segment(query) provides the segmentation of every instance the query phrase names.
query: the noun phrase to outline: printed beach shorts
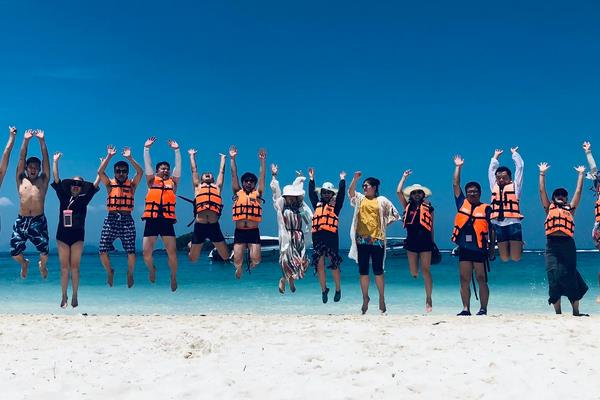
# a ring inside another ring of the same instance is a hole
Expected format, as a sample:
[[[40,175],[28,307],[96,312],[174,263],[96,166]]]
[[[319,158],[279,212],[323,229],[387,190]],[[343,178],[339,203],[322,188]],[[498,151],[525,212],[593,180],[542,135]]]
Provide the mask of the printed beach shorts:
[[[595,222],[594,227],[592,231],[592,238],[594,242],[594,244],[599,250],[600,248],[600,222]]]
[[[49,242],[47,222],[45,215],[35,216],[21,216],[19,215],[14,223],[12,236],[10,242],[10,249],[11,256],[16,256],[24,252],[26,248],[26,244],[27,240],[31,241],[39,252],[42,254],[48,254],[49,250]]]
[[[131,214],[123,213],[109,213],[105,219],[101,233],[99,249],[100,254],[116,250],[113,244],[116,239],[120,239],[124,249],[128,253],[135,253],[136,249],[136,245],[135,241],[136,237],[136,230],[134,221]]]

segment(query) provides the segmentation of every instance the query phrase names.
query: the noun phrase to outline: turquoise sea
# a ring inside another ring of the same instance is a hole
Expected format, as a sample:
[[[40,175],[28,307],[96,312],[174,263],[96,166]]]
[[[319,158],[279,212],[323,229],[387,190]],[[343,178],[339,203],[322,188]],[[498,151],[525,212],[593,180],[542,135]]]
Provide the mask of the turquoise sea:
[[[204,252],[199,262],[192,264],[187,259],[187,254],[179,253],[178,291],[172,294],[169,289],[169,275],[165,254],[155,255],[158,269],[156,285],[147,280],[147,270],[140,255],[137,262],[134,288],[126,288],[126,255],[112,255],[113,265],[116,271],[114,288],[109,288],[105,282],[106,276],[97,254],[85,254],[82,259],[78,309],[59,309],[60,289],[58,255],[51,255],[49,265],[49,278],[43,282],[37,268],[37,255],[29,255],[31,262],[29,277],[25,280],[19,279],[19,268],[8,255],[0,256],[0,295],[1,313],[102,314],[214,314],[218,313],[297,314],[358,314],[361,302],[357,265],[347,258],[342,265],[342,301],[334,304],[332,289],[328,304],[322,304],[318,281],[311,268],[306,277],[297,283],[297,292],[280,295],[277,289],[280,270],[276,260],[265,260],[250,275],[245,273],[241,281],[234,279],[234,270],[231,264],[211,263]],[[520,263],[493,262],[489,280],[491,294],[489,308],[489,313],[552,313],[552,307],[547,305],[547,287],[543,253],[526,253]],[[409,275],[406,258],[388,258],[386,265],[386,298],[389,314],[422,314],[424,310],[424,291],[422,278],[415,280]],[[461,308],[457,264],[457,259],[445,253],[441,264],[432,267],[434,282],[433,298],[435,315],[455,315]],[[600,306],[594,302],[599,293],[597,275],[600,265],[600,253],[578,253],[578,268],[590,287],[581,304],[581,312],[600,313]],[[368,313],[377,314],[376,289],[372,280],[371,307]],[[472,295],[472,309],[478,309],[478,303]],[[329,288],[334,286],[328,273]]]

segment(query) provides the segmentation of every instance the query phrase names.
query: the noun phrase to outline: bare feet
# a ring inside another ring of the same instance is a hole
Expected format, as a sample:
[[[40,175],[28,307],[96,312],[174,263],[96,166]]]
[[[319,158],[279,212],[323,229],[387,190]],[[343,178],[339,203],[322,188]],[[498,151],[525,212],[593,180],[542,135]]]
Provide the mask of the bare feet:
[[[285,292],[285,281],[283,277],[279,279],[278,289],[280,294],[284,294]]]
[[[60,305],[61,308],[66,309],[67,305],[68,298],[65,294],[62,298]]]
[[[426,304],[425,309],[426,313],[428,313],[432,312],[432,302],[431,298],[427,298],[429,299],[426,299]]]
[[[107,283],[109,287],[113,287],[114,279],[114,269],[111,269],[109,273],[107,273]]]
[[[363,315],[366,314],[367,310],[368,310],[368,306],[370,299],[368,296],[367,297],[363,297],[363,304],[361,308],[361,311]]]
[[[71,304],[73,308],[76,308],[78,305],[77,295],[73,295],[73,297],[71,301]]]
[[[379,309],[383,315],[384,312],[385,314],[387,310],[384,298],[380,298],[379,301]]]
[[[596,299],[596,303],[600,304],[600,297],[599,295]]]
[[[235,275],[236,279],[241,279],[242,273],[242,268],[241,266],[238,268],[236,267]]]
[[[290,278],[289,282],[290,290],[293,293],[295,293],[296,289],[295,285],[294,280]]]
[[[133,273],[128,272],[127,275],[127,284],[128,288],[131,288],[134,284],[134,282]]]
[[[172,275],[171,276],[171,288],[172,292],[174,292],[176,291],[178,286],[177,285],[176,276]]]
[[[151,283],[155,283],[156,279],[156,268],[157,267],[153,266],[152,267],[149,271],[149,280]]]
[[[40,272],[41,276],[43,279],[47,279],[48,273],[47,267],[46,267],[45,263],[40,260],[38,263],[38,265]]]
[[[29,261],[28,259],[24,259],[24,261],[21,265],[21,270],[20,275],[22,279],[26,279],[28,271]]]

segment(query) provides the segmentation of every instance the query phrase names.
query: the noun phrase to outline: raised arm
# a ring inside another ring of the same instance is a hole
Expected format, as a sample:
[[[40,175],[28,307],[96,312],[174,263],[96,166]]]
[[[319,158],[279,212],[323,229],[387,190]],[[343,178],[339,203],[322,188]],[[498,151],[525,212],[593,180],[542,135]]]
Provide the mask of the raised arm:
[[[353,200],[356,196],[356,186],[358,181],[362,175],[362,171],[356,171],[353,176],[353,178],[348,189],[348,194],[350,199]]]
[[[570,204],[573,210],[577,208],[581,199],[584,178],[585,176],[585,167],[583,166],[577,166],[579,167],[575,167],[575,169],[578,173],[578,178],[575,191]]]
[[[338,192],[336,195],[334,211],[335,212],[337,216],[341,210],[342,209],[345,198],[346,192],[345,193],[346,189],[345,181],[346,173],[345,171],[341,171],[339,175],[340,181],[339,180]]]
[[[137,173],[131,181],[132,188],[135,189],[138,185],[142,178],[144,174],[144,172],[140,164],[132,157],[131,150],[129,147],[124,147],[122,151],[123,157],[127,159],[131,164]]]
[[[19,155],[19,159],[16,170],[16,180],[18,186],[22,179],[25,169],[25,161],[26,163],[28,145],[34,134],[34,130],[29,129],[25,131],[23,140]]]
[[[596,175],[598,170],[597,167],[596,163],[592,154],[590,141],[589,143],[587,141],[583,143],[583,147],[590,169],[590,173],[594,178]]]
[[[260,167],[259,172],[258,187],[257,189],[261,197],[264,192],[266,179],[266,160],[267,154],[265,149],[261,148],[259,151],[258,155]]]
[[[501,149],[495,149],[494,154],[490,160],[490,163],[488,169],[488,179],[491,192],[496,184],[496,180],[495,173],[499,166],[499,157],[503,154],[503,150]]]
[[[177,191],[177,187],[181,176],[182,162],[179,144],[174,140],[170,139],[168,142],[169,147],[174,151],[175,159],[175,165],[172,172],[172,179],[174,183],[174,191]]]
[[[224,176],[226,160],[226,155],[222,153],[219,153],[220,159],[219,169],[219,173],[216,182],[217,187],[218,185],[219,191],[222,191],[222,187],[224,183]]]
[[[16,136],[17,132],[16,127],[12,126],[9,126],[9,137],[0,162],[0,185],[1,185],[6,174],[11,153],[14,146]]]
[[[188,150],[189,157],[192,177],[192,181],[194,189],[199,185],[200,185],[200,179],[197,170],[197,166],[195,157],[197,153],[197,150],[192,148]]]
[[[144,160],[144,166],[147,184],[150,187],[153,182],[154,178],[154,170],[151,159],[150,152],[150,147],[153,145],[157,138],[153,136],[147,139],[144,145],[144,152],[143,156]]]
[[[279,183],[277,179],[278,170],[278,166],[276,164],[272,164],[271,167],[272,180],[271,181],[270,186],[272,190],[273,194],[272,193],[273,201],[275,206],[277,205],[277,201],[281,198],[281,191]]]
[[[412,170],[408,169],[406,170],[405,170],[398,184],[397,189],[397,196],[404,210],[408,206],[408,202],[406,199],[403,194],[403,189],[405,182],[408,177],[412,172]]]
[[[231,145],[229,151],[230,158],[231,180],[232,190],[235,195],[241,188],[238,177],[237,170],[236,160],[237,152],[237,148],[233,145]]]
[[[48,150],[46,145],[45,138],[45,134],[43,130],[35,130],[35,134],[38,139],[40,143],[40,147],[42,158],[42,170],[40,175],[43,180],[46,184],[50,181],[50,166]]]
[[[60,181],[58,165],[58,162],[62,155],[62,153],[60,152],[55,152],[53,158],[53,169],[52,167],[54,183],[58,184]]]
[[[315,187],[314,174],[314,168],[310,166],[308,170],[309,180],[308,190],[309,194],[309,199],[314,210],[316,208],[319,201],[319,197],[315,191],[316,185]]]
[[[519,146],[511,148],[512,158],[515,164],[515,169],[514,180],[516,195],[519,199],[522,188],[523,176],[524,166],[524,162],[522,158],[518,152]]]
[[[459,155],[455,155],[454,158],[454,162],[455,166],[453,178],[453,189],[454,195],[457,199],[459,197],[461,193],[460,180],[461,171],[462,167],[464,164],[464,159]]]
[[[539,170],[539,193],[542,206],[547,211],[550,205],[550,201],[547,195],[546,187],[546,183],[545,176],[547,171],[550,167],[546,162],[542,162],[538,164]]]
[[[107,145],[107,152],[106,157],[100,159],[102,160],[98,169],[97,174],[99,178],[105,186],[110,184],[110,178],[106,175],[105,171],[109,163],[112,158],[116,153],[116,148],[112,145]]]

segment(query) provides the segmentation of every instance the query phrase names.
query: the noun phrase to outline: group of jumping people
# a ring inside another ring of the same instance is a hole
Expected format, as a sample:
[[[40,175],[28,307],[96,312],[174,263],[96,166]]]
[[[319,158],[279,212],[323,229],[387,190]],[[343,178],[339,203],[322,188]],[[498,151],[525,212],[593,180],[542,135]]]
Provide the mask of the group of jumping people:
[[[181,172],[181,155],[179,145],[174,139],[167,141],[175,156],[174,168],[165,160],[152,165],[150,150],[157,138],[149,137],[144,144],[144,168],[135,161],[129,147],[123,148],[121,154],[127,161],[118,161],[113,165],[114,177],[108,177],[105,171],[118,150],[110,144],[92,183],[79,176],[61,180],[59,174],[60,151],[53,155],[52,184],[61,205],[56,236],[61,270],[61,307],[67,307],[69,275],[72,281],[71,307],[78,306],[79,267],[84,243],[87,206],[98,191],[101,181],[107,190],[107,214],[102,228],[99,249],[101,262],[106,271],[108,285],[113,287],[114,273],[109,255],[116,239],[120,239],[127,256],[127,286],[133,287],[136,255],[136,229],[132,214],[136,189],[145,175],[147,190],[142,218],[145,222],[143,238],[143,257],[152,283],[157,279],[153,251],[160,236],[168,257],[171,290],[176,291],[178,265],[175,233],[177,193]],[[476,315],[486,315],[489,296],[487,281],[489,262],[495,258],[495,244],[502,261],[520,261],[523,248],[520,201],[524,163],[515,146],[511,151],[515,166],[514,180],[510,168],[499,165],[502,150],[496,150],[490,162],[488,174],[492,194],[490,204],[481,203],[481,184],[472,181],[461,187],[460,179],[464,161],[460,155],[454,157],[453,187],[457,211],[451,240],[458,246],[461,297],[463,306],[460,316],[471,315],[470,303],[472,276],[478,282],[480,307]],[[379,194],[380,181],[372,176],[362,181],[362,193],[356,190],[362,172],[356,171],[346,192],[354,209],[350,233],[351,243],[349,258],[358,262],[363,301],[361,312],[366,314],[369,304],[370,273],[372,269],[379,295],[379,311],[386,312],[384,274],[387,226],[402,218],[407,234],[405,245],[411,275],[417,279],[420,266],[425,282],[425,311],[431,312],[433,306],[431,264],[437,250],[434,240],[434,208],[429,199],[432,193],[427,187],[417,184],[405,187],[406,181],[413,171],[405,170],[398,184],[397,195],[403,210],[402,216],[390,200]],[[282,276],[277,286],[283,295],[287,287],[295,293],[295,280],[302,279],[311,264],[320,281],[322,302],[327,303],[330,290],[327,286],[326,269],[331,270],[335,286],[334,303],[341,300],[341,290],[339,240],[339,217],[346,195],[345,172],[340,172],[338,187],[329,181],[316,188],[314,168],[309,168],[309,197],[312,209],[305,203],[304,177],[300,172],[292,184],[281,187],[277,178],[279,168],[274,163],[271,167],[271,184],[273,205],[277,216]],[[244,254],[248,251],[248,268],[255,268],[261,261],[259,224],[262,220],[266,174],[266,150],[258,150],[259,176],[247,171],[238,179],[236,146],[230,146],[229,153],[233,196],[232,217],[235,226],[233,250],[231,255],[219,224],[223,203],[222,193],[227,155],[221,154],[217,180],[210,171],[198,174],[195,149],[188,150],[195,199],[186,199],[194,204],[194,225],[188,259],[196,261],[206,240],[211,240],[221,259],[233,259],[236,278],[241,279],[244,269]],[[29,262],[23,255],[27,240],[32,242],[40,254],[38,266],[43,279],[48,275],[48,230],[44,210],[45,199],[50,181],[50,165],[44,130],[27,130],[24,134],[16,174],[19,197],[19,214],[14,224],[10,244],[12,258],[21,265],[21,278],[27,278]],[[541,202],[546,212],[545,229],[547,238],[546,257],[550,304],[560,313],[562,296],[569,298],[574,315],[580,315],[579,302],[588,289],[576,267],[573,214],[580,201],[585,170],[583,166],[576,167],[578,178],[575,194],[569,203],[567,189],[557,188],[548,199],[544,179],[550,165],[539,163],[539,186]],[[583,144],[597,196],[595,207],[594,243],[600,250],[600,177],[588,141]],[[9,138],[0,163],[0,185],[4,178],[17,133],[16,127],[9,127]],[[27,157],[28,146],[33,137],[39,140],[42,158]],[[135,177],[129,178],[129,164],[135,169]],[[310,261],[307,250],[312,242],[313,253]]]

